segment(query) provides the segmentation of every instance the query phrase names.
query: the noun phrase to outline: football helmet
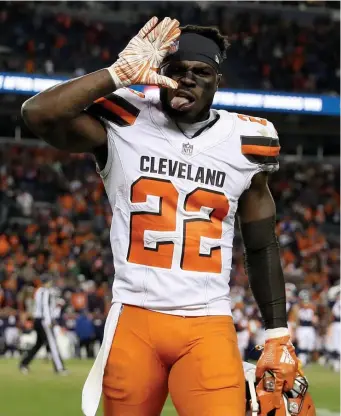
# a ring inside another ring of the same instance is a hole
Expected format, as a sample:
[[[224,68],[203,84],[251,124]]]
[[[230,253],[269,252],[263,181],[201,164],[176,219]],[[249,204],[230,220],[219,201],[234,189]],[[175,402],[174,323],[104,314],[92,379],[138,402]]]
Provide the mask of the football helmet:
[[[244,363],[244,370],[246,381],[246,393],[247,407],[246,416],[316,416],[316,410],[312,399],[308,391],[308,382],[305,377],[299,374],[296,377],[293,389],[287,392],[283,392],[283,400],[280,408],[276,409],[273,403],[273,393],[275,386],[275,380],[273,374],[267,372],[261,380],[256,383],[255,366],[248,363]]]
[[[340,284],[339,284],[332,287],[328,290],[328,295],[327,293],[328,299],[328,301],[332,302],[335,301],[340,294]]]
[[[304,289],[299,292],[299,298],[301,301],[302,302],[306,304],[310,302],[311,301],[311,297],[309,291],[305,289]]]

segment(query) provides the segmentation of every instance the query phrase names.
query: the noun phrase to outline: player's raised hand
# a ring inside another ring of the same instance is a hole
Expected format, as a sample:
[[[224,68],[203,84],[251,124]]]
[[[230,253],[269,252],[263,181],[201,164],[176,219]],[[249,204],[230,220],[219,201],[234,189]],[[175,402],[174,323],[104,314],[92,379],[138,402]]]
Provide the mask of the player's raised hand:
[[[274,404],[276,408],[280,408],[283,391],[287,391],[293,389],[294,382],[298,369],[299,362],[295,353],[295,349],[290,340],[290,335],[266,339],[262,354],[257,363],[256,370],[256,378],[261,379],[266,371],[270,371],[275,375],[275,379]]]
[[[108,69],[114,81],[117,88],[125,87],[136,84],[149,85],[156,85],[169,88],[177,88],[177,83],[173,80],[165,76],[159,75],[157,71],[161,63],[172,45],[178,38],[181,32],[179,28],[179,22],[175,19],[167,17],[159,23],[157,17],[152,17],[133,39],[129,43],[125,49],[119,55],[119,59]]]

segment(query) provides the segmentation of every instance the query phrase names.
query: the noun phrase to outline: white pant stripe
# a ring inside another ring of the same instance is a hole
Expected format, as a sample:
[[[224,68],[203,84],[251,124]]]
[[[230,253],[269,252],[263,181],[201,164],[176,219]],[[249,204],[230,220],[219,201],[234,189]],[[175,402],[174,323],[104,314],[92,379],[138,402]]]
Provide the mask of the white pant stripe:
[[[82,395],[82,409],[85,416],[95,416],[99,405],[102,393],[102,384],[104,371],[111,347],[116,329],[122,306],[120,303],[113,303],[108,314],[105,325],[103,341],[100,350],[92,367],[83,388]]]
[[[42,323],[44,329],[47,337],[48,342],[51,352],[53,361],[56,367],[57,371],[61,371],[64,369],[62,361],[61,361],[59,353],[57,344],[53,333],[51,328],[47,325],[44,323]]]

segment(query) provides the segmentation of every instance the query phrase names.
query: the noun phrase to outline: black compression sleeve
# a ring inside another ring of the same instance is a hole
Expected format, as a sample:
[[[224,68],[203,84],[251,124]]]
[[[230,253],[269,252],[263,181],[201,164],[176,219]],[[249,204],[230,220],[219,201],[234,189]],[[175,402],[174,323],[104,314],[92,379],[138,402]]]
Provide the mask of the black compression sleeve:
[[[245,247],[245,265],[249,280],[251,289],[261,312],[266,329],[282,327],[287,327],[286,302],[285,285],[283,273],[280,261],[280,256],[278,242],[275,233],[275,216],[261,220],[247,223],[241,223],[241,230]]]

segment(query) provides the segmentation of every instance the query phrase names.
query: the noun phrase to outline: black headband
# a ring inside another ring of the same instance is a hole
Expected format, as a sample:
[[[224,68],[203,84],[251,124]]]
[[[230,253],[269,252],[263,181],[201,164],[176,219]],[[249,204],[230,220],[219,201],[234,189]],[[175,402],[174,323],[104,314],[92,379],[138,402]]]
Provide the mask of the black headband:
[[[205,62],[210,65],[218,72],[220,72],[221,66],[223,59],[221,52],[217,44],[212,40],[196,33],[185,33],[180,36],[178,41],[174,45],[164,60],[161,66],[171,61],[180,61],[184,60]]]

